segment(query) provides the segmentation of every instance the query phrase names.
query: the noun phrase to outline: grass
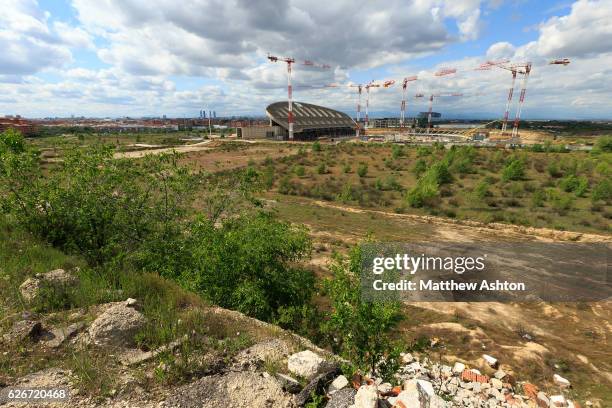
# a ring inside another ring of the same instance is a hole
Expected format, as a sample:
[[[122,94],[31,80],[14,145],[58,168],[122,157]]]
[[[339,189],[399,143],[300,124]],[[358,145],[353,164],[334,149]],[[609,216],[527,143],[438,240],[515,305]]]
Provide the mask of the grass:
[[[526,226],[555,228],[587,232],[610,233],[610,220],[612,213],[610,202],[592,202],[591,193],[594,186],[608,176],[612,162],[612,153],[591,154],[586,152],[546,153],[492,149],[475,149],[473,161],[457,160],[450,167],[452,182],[441,186],[439,197],[434,204],[421,208],[412,208],[406,200],[406,193],[416,185],[418,179],[414,172],[415,165],[420,158],[430,166],[443,160],[447,150],[404,147],[399,155],[394,145],[345,143],[337,145],[323,145],[320,151],[303,152],[290,158],[278,158],[265,166],[273,166],[274,181],[269,191],[285,195],[332,201],[364,208],[416,214],[426,214],[485,222],[502,222]],[[514,156],[525,163],[524,176],[503,181],[504,163],[509,161]],[[568,191],[563,178],[575,173],[589,181],[585,193]],[[559,177],[551,176],[546,169],[552,164],[559,166]],[[292,172],[296,168],[300,168],[300,177]],[[346,172],[351,167],[358,166],[357,171]]]

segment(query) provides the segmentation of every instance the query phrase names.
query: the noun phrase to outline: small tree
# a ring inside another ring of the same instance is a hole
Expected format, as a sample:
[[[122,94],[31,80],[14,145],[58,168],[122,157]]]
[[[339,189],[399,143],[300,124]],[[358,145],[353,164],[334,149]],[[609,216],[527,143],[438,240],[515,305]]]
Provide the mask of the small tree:
[[[321,145],[319,141],[315,141],[312,145],[312,151],[315,152],[320,152],[322,150]]]

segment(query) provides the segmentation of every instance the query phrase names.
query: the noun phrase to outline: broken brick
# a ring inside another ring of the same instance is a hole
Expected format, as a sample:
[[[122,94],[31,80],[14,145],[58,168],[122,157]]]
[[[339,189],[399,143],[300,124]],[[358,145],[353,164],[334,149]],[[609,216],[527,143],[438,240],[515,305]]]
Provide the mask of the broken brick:
[[[485,375],[481,375],[474,372],[470,370],[464,370],[461,375],[461,380],[465,382],[471,382],[488,383],[489,381],[489,377]]]
[[[530,383],[526,383],[524,384],[523,385],[523,391],[530,399],[535,400],[537,399],[538,389],[538,387]]]

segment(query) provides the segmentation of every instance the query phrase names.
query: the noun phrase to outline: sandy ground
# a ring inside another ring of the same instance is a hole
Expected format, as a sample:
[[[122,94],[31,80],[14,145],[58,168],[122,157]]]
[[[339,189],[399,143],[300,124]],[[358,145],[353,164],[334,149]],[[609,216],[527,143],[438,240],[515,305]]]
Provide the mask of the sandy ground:
[[[169,153],[173,152],[182,153],[195,152],[205,150],[209,150],[212,148],[207,145],[213,141],[212,140],[208,140],[190,145],[179,146],[168,148],[158,148],[150,150],[143,150],[128,152],[119,152],[114,154],[114,158],[139,158],[143,157],[147,155],[156,155],[164,153]]]

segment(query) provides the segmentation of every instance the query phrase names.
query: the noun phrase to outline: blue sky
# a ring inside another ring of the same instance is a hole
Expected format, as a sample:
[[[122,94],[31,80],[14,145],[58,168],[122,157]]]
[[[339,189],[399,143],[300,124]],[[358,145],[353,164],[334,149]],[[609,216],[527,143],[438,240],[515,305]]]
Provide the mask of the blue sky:
[[[0,114],[19,114],[32,117],[82,115],[89,116],[195,116],[200,109],[213,109],[224,115],[262,114],[267,104],[286,98],[286,77],[284,63],[271,64],[265,59],[267,52],[331,64],[332,70],[311,70],[297,64],[294,71],[295,99],[324,104],[355,114],[356,94],[347,84],[396,79],[394,88],[373,90],[370,103],[373,114],[398,115],[401,78],[410,75],[420,76],[409,93],[462,92],[465,97],[439,102],[435,108],[448,117],[500,117],[510,82],[510,74],[497,68],[488,73],[471,71],[479,64],[491,59],[533,63],[524,112],[526,118],[607,118],[611,117],[609,76],[612,59],[612,0],[544,1],[417,0],[358,1],[338,0],[332,4],[317,0],[276,0],[254,5],[246,0],[186,0],[179,9],[174,2],[163,0],[70,0],[8,0],[0,20],[0,48],[8,51],[0,55]],[[458,74],[438,79],[431,74],[441,67],[458,67]],[[424,109],[424,102],[413,98],[408,100],[408,116]],[[568,67],[547,65],[553,58],[570,58],[572,62]],[[336,87],[316,90],[303,87],[337,83]]]

